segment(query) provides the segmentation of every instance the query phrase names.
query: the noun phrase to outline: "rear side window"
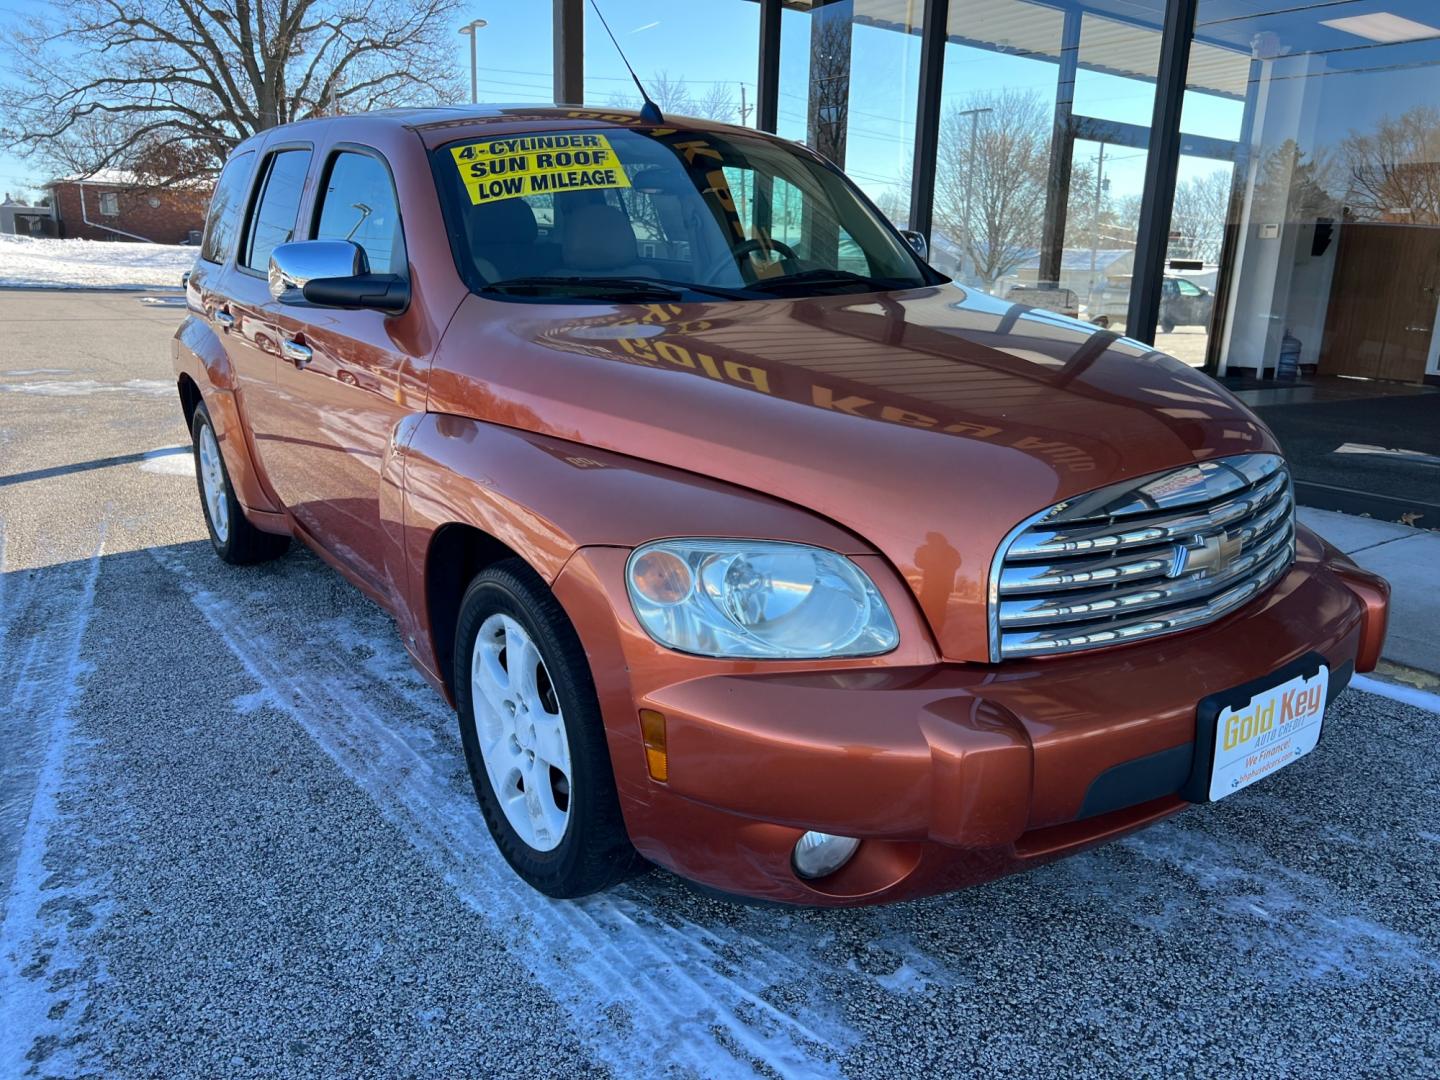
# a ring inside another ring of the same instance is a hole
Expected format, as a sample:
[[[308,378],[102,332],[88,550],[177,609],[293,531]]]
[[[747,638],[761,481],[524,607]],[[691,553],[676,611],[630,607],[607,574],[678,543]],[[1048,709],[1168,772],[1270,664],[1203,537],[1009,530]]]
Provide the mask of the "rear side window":
[[[242,262],[244,266],[263,273],[268,271],[269,258],[274,248],[293,239],[304,182],[309,168],[311,153],[308,149],[280,150],[269,158],[260,193],[251,215]]]
[[[365,250],[371,271],[377,273],[403,273],[407,266],[397,201],[389,169],[379,158],[367,154],[343,151],[332,157],[314,236],[315,240],[352,240]]]
[[[233,251],[245,195],[254,162],[254,152],[247,151],[231,158],[224,167],[211,199],[206,219],[200,258],[211,263],[223,264]]]

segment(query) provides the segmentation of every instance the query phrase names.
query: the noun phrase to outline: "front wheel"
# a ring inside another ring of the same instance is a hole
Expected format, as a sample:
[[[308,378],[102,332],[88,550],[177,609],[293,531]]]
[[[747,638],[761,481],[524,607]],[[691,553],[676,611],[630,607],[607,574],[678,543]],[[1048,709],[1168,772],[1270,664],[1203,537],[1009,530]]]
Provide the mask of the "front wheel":
[[[248,565],[276,558],[288,548],[290,538],[264,532],[251,524],[235,496],[207,408],[202,401],[195,409],[191,424],[193,452],[199,492],[209,534],[215,552],[225,562],[236,565]]]
[[[537,890],[554,898],[571,898],[598,891],[636,873],[643,865],[630,843],[622,821],[597,697],[582,646],[571,623],[544,583],[522,560],[508,559],[484,571],[472,582],[463,600],[456,633],[455,690],[465,756],[483,816],[503,856],[520,877]]]

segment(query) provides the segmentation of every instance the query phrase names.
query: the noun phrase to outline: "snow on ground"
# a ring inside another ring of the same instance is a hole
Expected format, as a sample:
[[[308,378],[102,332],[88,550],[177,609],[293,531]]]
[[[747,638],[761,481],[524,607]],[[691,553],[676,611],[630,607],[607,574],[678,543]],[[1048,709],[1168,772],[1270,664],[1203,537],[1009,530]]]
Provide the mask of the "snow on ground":
[[[107,383],[92,379],[32,379],[24,382],[0,381],[0,393],[25,394],[52,397],[80,397],[103,393],[136,393],[165,398],[172,397],[175,391],[173,382],[159,379],[132,379],[119,383]],[[11,376],[17,377],[37,373],[33,371],[0,369],[0,377]]]
[[[441,701],[419,682],[380,618],[336,616],[305,631],[311,644],[324,640],[330,656],[366,656],[365,667],[399,694],[403,708],[383,707],[360,691],[369,679],[315,677],[314,670],[295,663],[295,652],[255,621],[247,604],[207,588],[189,554],[156,547],[149,554],[178,579],[201,616],[260,688],[234,703],[240,716],[266,706],[287,711],[443,877],[463,902],[508,938],[511,955],[548,987],[576,1025],[590,1051],[610,1063],[618,1076],[643,1076],[662,1060],[682,1074],[722,1078],[777,1075],[796,1080],[834,1075],[833,1059],[858,1040],[829,1003],[820,1009],[801,999],[774,1005],[767,990],[788,978],[807,946],[785,939],[783,948],[729,925],[704,925],[646,906],[644,894],[623,888],[571,903],[543,903],[516,881],[490,840],[468,786],[452,783],[459,737],[436,739],[435,732],[453,733],[453,719]],[[626,1036],[615,1038],[617,1019]]]
[[[145,452],[139,465],[140,471],[164,475],[195,476],[192,449],[188,446],[172,446]]]
[[[75,288],[96,289],[179,288],[181,275],[193,266],[198,249],[190,246],[152,244],[133,242],[101,242],[77,239],[64,240],[0,235],[0,288]]]

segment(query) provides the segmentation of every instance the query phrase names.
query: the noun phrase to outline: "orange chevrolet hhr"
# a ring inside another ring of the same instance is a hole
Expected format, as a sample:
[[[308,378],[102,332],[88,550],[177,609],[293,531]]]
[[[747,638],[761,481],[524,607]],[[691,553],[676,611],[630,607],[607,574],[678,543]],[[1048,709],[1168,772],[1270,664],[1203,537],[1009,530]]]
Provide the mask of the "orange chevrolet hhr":
[[[652,862],[722,892],[794,903],[849,906],[936,893],[1027,868],[1240,790],[1315,747],[1326,707],[1354,673],[1375,666],[1385,629],[1388,587],[1295,522],[1289,471],[1271,432],[1211,378],[1143,345],[1058,314],[957,287],[924,263],[920,237],[897,232],[835,167],[803,147],[743,128],[563,107],[401,111],[310,121],[265,131],[232,152],[214,195],[173,356],[211,540],[221,560],[241,565],[276,556],[297,536],[390,612],[418,669],[455,707],[474,789],[500,851],[522,878],[551,897],[602,889]]]

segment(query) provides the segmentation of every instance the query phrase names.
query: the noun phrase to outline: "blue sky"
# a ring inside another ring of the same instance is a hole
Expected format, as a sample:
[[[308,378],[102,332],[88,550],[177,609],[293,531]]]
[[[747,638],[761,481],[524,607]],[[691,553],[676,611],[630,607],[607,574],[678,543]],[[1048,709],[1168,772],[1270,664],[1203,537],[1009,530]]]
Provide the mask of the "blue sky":
[[[738,106],[743,83],[747,104],[754,105],[759,5],[748,0],[686,0],[684,4],[651,0],[605,0],[601,9],[643,80],[663,71],[686,80],[697,97],[722,82]],[[857,26],[853,43],[848,169],[875,198],[897,184],[910,157],[919,56],[919,37]],[[475,4],[466,15],[488,20],[478,37],[479,89],[481,100],[539,102],[551,100],[552,62],[548,3]],[[1054,94],[1055,66],[1046,62],[1006,56],[948,45],[946,99],[961,99],[976,91],[1018,86],[1048,96]],[[780,130],[789,137],[804,138],[809,58],[809,15],[785,10],[783,19]],[[632,90],[630,80],[593,13],[586,8],[586,103],[601,105]],[[1148,124],[1151,101],[1149,86],[1095,75],[1092,86],[1077,88],[1077,95],[1089,94],[1094,114]],[[1113,147],[1106,155],[1114,193],[1140,190],[1145,156],[1139,151]],[[0,154],[0,188],[17,190],[43,179],[42,170],[11,155]],[[457,71],[468,81],[468,40],[457,33],[452,44]],[[0,11],[36,10],[34,0],[0,0]]]
[[[602,9],[642,79],[663,71],[686,80],[698,97],[716,83],[724,83],[738,105],[743,83],[747,100],[754,105],[759,5],[749,0],[603,0]],[[847,170],[876,198],[897,184],[910,157],[919,56],[919,37],[859,25],[853,39]],[[492,101],[550,101],[552,78],[549,3],[476,3],[456,23],[480,16],[490,24],[479,32],[480,98]],[[945,100],[960,101],[974,93],[1009,88],[1033,91],[1052,101],[1057,67],[1052,63],[950,44],[946,46]],[[1340,134],[1396,101],[1402,109],[1434,82],[1433,69],[1349,78],[1355,88],[1327,106],[1335,114],[1327,127]],[[780,131],[789,137],[804,138],[809,58],[809,15],[785,10],[782,23]],[[1076,86],[1076,109],[1089,115],[1148,126],[1153,100],[1153,87],[1140,81],[1082,71]],[[585,87],[587,104],[604,105],[616,95],[630,93],[630,81],[618,56],[587,6]],[[1192,92],[1186,100],[1185,122],[1187,131],[1232,138],[1239,134],[1241,103]],[[1113,198],[1139,192],[1143,183],[1144,151],[1125,147],[1107,147],[1106,166]],[[0,188],[15,190],[43,178],[36,167],[0,153]],[[458,32],[451,43],[457,71],[468,82],[468,42]],[[1184,160],[1181,177],[1214,170],[1218,162]],[[36,0],[0,0],[0,12],[35,11]],[[1081,157],[1094,153],[1094,145],[1081,145]]]

